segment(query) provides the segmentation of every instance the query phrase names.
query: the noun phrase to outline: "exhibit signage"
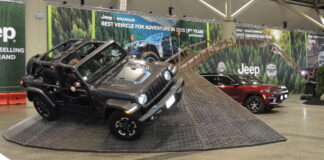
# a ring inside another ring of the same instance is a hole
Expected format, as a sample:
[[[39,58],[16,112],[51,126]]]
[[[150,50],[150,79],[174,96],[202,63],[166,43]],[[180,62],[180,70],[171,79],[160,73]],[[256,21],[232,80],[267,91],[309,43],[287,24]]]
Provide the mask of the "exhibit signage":
[[[309,33],[308,36],[308,41],[307,48],[308,52],[307,56],[308,60],[308,67],[324,66],[324,36],[323,34],[319,34]]]
[[[20,86],[19,82],[21,78],[25,72],[25,16],[25,9],[24,4],[12,2],[0,2],[0,75],[1,73],[0,80],[0,92],[14,92],[21,91],[24,89]]]
[[[48,44],[49,48],[66,40],[72,38],[82,38],[104,40],[114,40],[120,44],[133,54],[142,54],[144,53],[131,49],[152,45],[156,46],[156,53],[161,56],[173,54],[181,49],[193,44],[208,40],[221,40],[222,30],[222,25],[210,22],[193,21],[184,19],[177,19],[170,17],[159,17],[148,15],[143,15],[115,12],[108,12],[100,10],[91,10],[48,5]],[[286,30],[258,27],[238,26],[236,32],[236,37],[243,39],[248,38],[258,39],[258,46],[253,46],[248,44],[245,46],[235,46],[220,51],[194,70],[200,73],[216,73],[214,72],[241,74],[249,74],[257,76],[266,83],[282,85],[286,85],[291,92],[300,93],[304,82],[298,71],[308,66],[324,63],[324,53],[320,52],[322,44],[321,37],[317,36],[316,40],[305,32],[294,32]],[[309,45],[315,41],[318,49],[313,49],[314,55],[310,55],[310,49]],[[207,47],[202,45],[200,46],[191,48],[191,51],[198,51]],[[6,40],[10,41],[13,35],[10,33],[6,33]],[[163,40],[166,36],[168,40],[167,46]]]
[[[236,31],[236,37],[241,40],[245,39],[254,39],[253,43],[251,43],[247,40],[246,44],[228,48],[220,51],[207,61],[206,63],[199,66],[196,71],[200,73],[215,73],[215,71],[232,74],[254,75],[266,83],[287,86],[291,92],[300,93],[302,90],[303,79],[299,74],[298,70],[302,68],[306,67],[307,58],[306,57],[306,32],[292,32],[285,30],[267,28],[263,28],[239,26]],[[259,44],[256,46],[256,41]]]
[[[146,15],[140,15],[115,12],[107,12],[101,11],[62,7],[49,5],[48,8],[48,26],[49,48],[57,44],[70,38],[91,38],[101,40],[114,40],[124,46],[134,42],[153,40],[156,46],[160,43],[160,48],[156,49],[161,52],[166,50],[166,46],[156,40],[164,36],[170,37],[170,42],[174,46],[172,52],[192,44],[206,40],[219,40],[221,37],[221,25],[216,23],[211,23],[194,21],[163,17],[157,17]],[[195,50],[200,49],[197,47],[192,49]]]

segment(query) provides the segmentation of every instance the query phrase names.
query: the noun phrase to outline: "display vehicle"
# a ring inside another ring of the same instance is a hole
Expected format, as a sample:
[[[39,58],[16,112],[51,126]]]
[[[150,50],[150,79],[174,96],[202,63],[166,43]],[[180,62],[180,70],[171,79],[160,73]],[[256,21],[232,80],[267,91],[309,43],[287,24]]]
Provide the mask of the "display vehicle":
[[[158,33],[148,37],[144,40],[141,40],[133,42],[124,46],[125,49],[129,54],[134,55],[149,62],[160,61],[164,60],[170,57],[174,54],[181,50],[178,46],[177,43],[176,39],[173,38],[162,33]]]
[[[284,99],[284,95],[282,94],[280,86],[268,85],[261,85],[255,84],[241,75],[217,74],[203,74],[202,76],[217,87],[237,101],[243,105],[249,110],[253,113],[262,113],[266,111],[270,111],[275,106],[282,102]]]
[[[107,41],[85,40],[72,39],[60,44],[42,55],[37,55],[30,59],[27,65],[27,73],[22,79],[21,84],[26,88],[28,100],[32,101],[38,113],[45,119],[50,121],[59,118],[61,112],[68,110],[78,113],[93,115],[109,119],[109,123],[110,131],[117,137],[123,140],[133,140],[138,138],[143,134],[144,124],[155,119],[164,111],[172,107],[181,97],[184,82],[182,78],[175,79],[177,69],[173,64],[158,62],[152,63],[141,60],[137,60],[130,56],[114,41]]]
[[[253,84],[262,85],[270,85],[265,83],[264,82],[255,76],[253,75],[243,75],[244,77],[245,78],[252,82]],[[282,90],[280,90],[284,97],[284,99],[287,99],[289,95],[289,91],[286,86],[281,85],[283,86],[275,85],[277,86],[281,89]]]

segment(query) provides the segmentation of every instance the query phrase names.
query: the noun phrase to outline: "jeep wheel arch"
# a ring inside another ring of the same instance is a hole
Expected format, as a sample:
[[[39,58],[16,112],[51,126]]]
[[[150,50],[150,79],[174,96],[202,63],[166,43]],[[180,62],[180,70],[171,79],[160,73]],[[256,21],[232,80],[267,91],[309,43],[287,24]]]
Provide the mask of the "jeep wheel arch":
[[[157,46],[149,44],[145,47],[144,52],[149,52],[150,51],[156,53],[159,57],[159,52],[156,47]]]
[[[56,107],[55,103],[44,93],[45,92],[41,90],[41,89],[33,87],[29,87],[26,92],[27,92],[27,96],[28,100],[32,101],[35,96],[39,96],[46,100],[49,104],[50,105],[53,107]]]
[[[153,52],[149,51],[144,53],[143,52],[142,59],[148,62],[152,62],[159,61],[159,58],[157,54]]]
[[[126,111],[130,110],[134,107],[136,106],[136,109],[134,109],[133,108],[132,113],[134,113],[140,109],[140,107],[136,104],[130,102],[132,101],[126,100],[114,99],[110,99],[106,101],[106,112],[115,111],[113,110],[118,110],[123,112]],[[109,113],[105,113],[107,114]]]

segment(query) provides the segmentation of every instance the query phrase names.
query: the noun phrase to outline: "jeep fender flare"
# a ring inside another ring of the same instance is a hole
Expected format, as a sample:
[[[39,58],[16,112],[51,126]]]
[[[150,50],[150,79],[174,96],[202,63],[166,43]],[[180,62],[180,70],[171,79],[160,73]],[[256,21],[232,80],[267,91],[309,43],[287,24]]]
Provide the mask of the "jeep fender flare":
[[[52,107],[56,107],[55,103],[44,93],[44,91],[38,88],[33,87],[29,87],[26,92],[27,92],[27,96],[28,100],[32,101],[32,100],[35,95],[38,95],[45,99]]]
[[[248,92],[245,97],[244,100],[243,105],[245,103],[250,96],[258,96],[262,98],[263,99],[261,94],[256,92]]]
[[[131,113],[130,114],[134,113],[140,109],[140,106],[136,103],[132,103],[131,101],[127,100],[114,99],[110,99],[106,101],[106,107],[104,108],[110,109],[123,111],[127,111]]]
[[[161,55],[160,53],[158,49],[157,50],[158,47],[157,46],[152,44],[148,44],[145,48],[145,51],[143,52],[147,52],[150,51],[156,53],[156,54],[159,58],[163,57],[163,52]]]

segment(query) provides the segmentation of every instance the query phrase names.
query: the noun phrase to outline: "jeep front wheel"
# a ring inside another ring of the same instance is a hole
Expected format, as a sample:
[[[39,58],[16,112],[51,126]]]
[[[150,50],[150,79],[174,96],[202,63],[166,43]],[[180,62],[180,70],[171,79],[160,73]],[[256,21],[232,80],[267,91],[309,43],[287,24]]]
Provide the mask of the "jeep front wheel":
[[[245,107],[253,113],[257,114],[258,113],[263,113],[265,110],[265,105],[261,97],[257,96],[251,96],[246,100],[245,105]]]
[[[51,121],[57,119],[59,117],[59,113],[58,109],[51,106],[41,97],[37,95],[33,97],[33,103],[36,110],[39,114],[40,115],[45,119],[49,121]]]
[[[142,59],[143,59],[148,62],[154,62],[159,60],[159,58],[157,54],[153,52],[149,51],[144,53],[143,52]]]
[[[113,135],[114,134],[118,139],[129,141],[137,139],[141,136],[143,131],[142,127],[143,123],[134,118],[130,115],[124,114],[123,112],[119,111],[114,111],[116,112],[112,113],[109,124],[109,127]]]

